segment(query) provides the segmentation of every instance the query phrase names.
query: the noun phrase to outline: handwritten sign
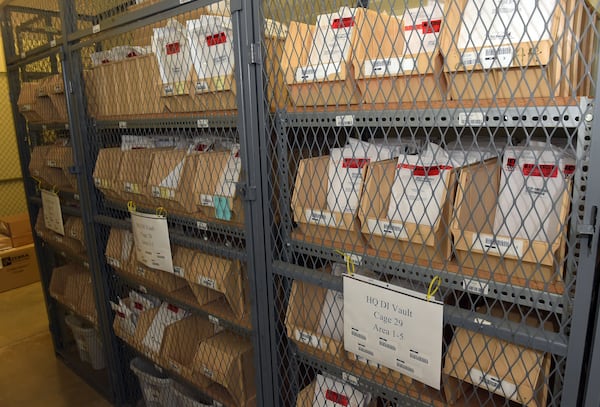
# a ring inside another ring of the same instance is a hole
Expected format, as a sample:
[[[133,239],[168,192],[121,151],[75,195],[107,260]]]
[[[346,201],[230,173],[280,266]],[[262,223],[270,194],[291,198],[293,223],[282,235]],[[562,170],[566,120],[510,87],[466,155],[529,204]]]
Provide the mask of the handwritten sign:
[[[167,221],[166,217],[135,212],[131,212],[132,227],[136,252],[137,260],[141,263],[150,268],[164,271],[174,273]]]

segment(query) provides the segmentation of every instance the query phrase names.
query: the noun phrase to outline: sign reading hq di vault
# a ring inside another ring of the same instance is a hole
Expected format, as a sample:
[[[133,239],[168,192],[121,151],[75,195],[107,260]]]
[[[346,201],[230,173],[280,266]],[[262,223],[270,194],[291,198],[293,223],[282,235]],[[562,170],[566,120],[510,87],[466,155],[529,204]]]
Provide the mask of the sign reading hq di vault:
[[[345,350],[411,377],[436,389],[440,389],[442,351],[443,304],[432,297],[429,302],[426,295],[363,276],[346,274],[343,279],[344,299],[344,344]]]

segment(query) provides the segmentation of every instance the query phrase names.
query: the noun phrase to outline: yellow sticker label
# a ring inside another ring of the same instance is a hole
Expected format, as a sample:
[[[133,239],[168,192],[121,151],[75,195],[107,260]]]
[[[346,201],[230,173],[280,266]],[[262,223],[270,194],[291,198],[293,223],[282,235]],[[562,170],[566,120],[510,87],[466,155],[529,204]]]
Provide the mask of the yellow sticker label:
[[[215,82],[215,87],[217,91],[221,91],[225,89],[225,77],[218,77]]]
[[[177,82],[179,83],[175,83],[174,89],[176,95],[183,95],[185,92],[185,82]]]

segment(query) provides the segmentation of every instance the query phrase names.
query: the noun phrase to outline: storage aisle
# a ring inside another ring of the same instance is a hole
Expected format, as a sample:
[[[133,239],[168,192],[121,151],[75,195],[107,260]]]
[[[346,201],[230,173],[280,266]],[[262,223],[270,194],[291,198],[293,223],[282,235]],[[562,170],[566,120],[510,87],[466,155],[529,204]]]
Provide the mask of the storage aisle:
[[[98,407],[111,406],[104,399],[54,356],[52,344],[40,282],[0,294],[0,358],[2,362],[0,369],[0,406],[6,407],[21,406],[68,407],[77,406]]]

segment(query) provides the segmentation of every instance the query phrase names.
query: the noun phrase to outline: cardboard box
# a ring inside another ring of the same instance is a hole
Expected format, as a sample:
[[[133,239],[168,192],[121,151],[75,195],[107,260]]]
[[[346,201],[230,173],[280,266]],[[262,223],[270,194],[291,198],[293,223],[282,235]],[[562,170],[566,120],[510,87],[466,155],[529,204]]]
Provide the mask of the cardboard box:
[[[80,284],[88,281],[91,277],[88,271],[79,265],[70,263],[53,269],[49,287],[50,295],[59,302],[68,306],[74,310],[81,302],[82,292]]]
[[[224,388],[232,401],[225,405],[246,405],[246,402],[256,395],[255,379],[255,372],[253,360],[253,350],[251,342],[246,339],[229,332],[224,331],[204,341],[200,345],[194,361],[194,375],[203,375]]]
[[[64,222],[65,238],[69,238],[69,244],[72,248],[74,253],[84,253],[86,250],[86,245],[84,233],[84,227],[83,223],[82,218],[73,216],[75,217],[70,217]]]
[[[288,87],[290,102],[296,106],[335,106],[359,103],[361,96],[355,81],[354,67],[351,62],[354,57],[354,47],[358,33],[356,26],[360,26],[367,16],[375,16],[376,12],[360,8],[353,8],[343,7],[337,12],[318,16],[317,26],[311,26],[296,22],[291,22],[288,28],[288,34],[285,44],[281,67],[286,74],[285,80]],[[343,33],[338,32],[343,29]]]
[[[119,171],[123,155],[121,148],[117,147],[115,148],[108,148],[100,149],[96,162],[93,174],[94,183],[97,188],[109,199],[117,201],[121,199],[119,184],[117,181]]]
[[[157,85],[160,81],[159,68],[154,54],[146,54],[125,59],[121,61],[106,63],[93,68],[87,73],[88,83],[87,87],[90,95],[89,112],[98,119],[121,118],[125,119],[145,115],[162,113],[163,107],[160,99],[161,88]]]
[[[576,63],[565,62],[572,54],[573,39],[571,33],[574,29],[576,38],[580,36],[581,28],[578,24],[583,8],[574,6],[574,2],[563,1],[560,6],[555,0],[547,0],[533,3],[524,1],[512,2],[501,8],[492,1],[452,0],[445,3],[446,20],[440,38],[440,48],[446,62],[444,67],[449,87],[449,95],[453,100],[484,99],[493,98],[504,99],[513,97],[518,98],[572,96],[573,90],[567,83],[577,84],[579,80]],[[575,93],[580,94],[585,87],[581,87]],[[563,69],[569,73],[564,75]]]
[[[221,294],[213,289],[207,287],[209,280],[203,280],[198,275],[203,271],[198,269],[198,267],[202,267],[206,265],[200,263],[196,257],[199,252],[187,248],[176,246],[174,249],[173,257],[174,273],[178,276],[186,279],[199,305],[205,305],[222,297]],[[202,285],[195,283],[200,280],[207,284]]]
[[[35,246],[33,244],[11,249],[0,252],[0,292],[16,288],[39,281],[39,276],[35,250]]]
[[[475,165],[461,171],[454,207],[455,215],[451,226],[457,262],[464,267],[480,270],[521,280],[551,283],[562,279],[562,267],[565,254],[566,230],[570,198],[569,189],[565,190],[560,200],[560,213],[558,217],[560,223],[563,227],[557,239],[550,244],[546,241],[533,241],[496,235],[493,228],[498,202],[498,197],[501,174],[501,167],[498,159],[491,159],[480,165]]]
[[[76,192],[78,188],[76,175],[71,173],[70,169],[74,164],[72,147],[58,143],[51,146],[48,150],[46,156],[46,166],[50,168],[46,172],[46,180],[60,190],[72,191]]]
[[[167,327],[183,319],[187,316],[187,312],[180,308],[171,304],[163,303],[159,307],[151,309],[142,313],[139,317],[134,338],[134,342],[139,348],[143,352],[155,361],[163,361],[162,356],[162,350]]]
[[[173,205],[172,201],[176,200],[180,197],[176,194],[177,188],[181,182],[183,170],[187,155],[187,151],[179,149],[173,150],[163,150],[155,152],[148,179],[148,187],[154,202],[154,206],[162,206],[169,210],[172,208],[178,210],[178,205]]]
[[[216,326],[207,320],[198,316],[194,315],[185,318],[166,327],[164,335],[162,350],[162,358],[166,363],[166,367],[171,370],[187,379],[192,380],[193,375],[194,359],[201,342],[215,335],[216,333]],[[211,383],[207,379],[205,388]]]
[[[199,303],[203,305],[220,297],[217,293],[222,293],[227,301],[236,317],[240,319],[244,317],[249,311],[249,306],[244,287],[244,279],[245,275],[238,260],[230,260],[210,255],[197,251],[194,256],[190,268],[190,272],[187,278],[191,288]]]
[[[297,173],[291,202],[294,218],[298,225],[295,235],[300,239],[314,244],[332,246],[340,249],[359,252],[364,251],[366,244],[362,237],[360,224],[357,216],[351,212],[338,212],[330,211],[327,202],[328,188],[328,176],[329,156],[311,158],[300,160]]]
[[[425,207],[436,204],[437,215],[433,224],[423,223],[410,223],[399,220],[390,220],[388,212],[392,198],[392,190],[396,176],[398,160],[389,160],[370,164],[368,169],[360,207],[358,215],[362,226],[362,232],[370,247],[378,251],[379,256],[385,257],[391,255],[402,256],[404,261],[424,260],[442,263],[450,259],[451,255],[451,240],[450,225],[452,218],[453,205],[456,186],[457,170],[448,170],[443,180],[439,180],[443,186],[438,207],[434,200]],[[412,171],[423,171],[421,178],[430,178],[429,168],[419,167]],[[434,220],[425,216],[425,221]]]
[[[339,315],[323,315],[328,291],[326,288],[320,287],[297,280],[293,282],[286,315],[285,322],[288,337],[294,341],[301,348],[311,353],[324,352],[338,359],[344,357],[343,337],[335,337],[325,336],[323,328],[327,325],[322,323],[323,316],[331,324],[341,324],[341,331],[343,334],[343,312]]]
[[[33,244],[33,239],[29,214],[25,212],[20,214],[0,217],[0,234],[9,238],[11,247],[18,247]]]
[[[111,228],[105,251],[105,255],[107,264],[122,272],[133,272],[133,246],[134,244],[133,235],[131,231],[123,229]]]
[[[33,178],[40,183],[39,188],[52,189],[56,187],[63,190],[73,190],[72,181],[68,178],[63,169],[58,163],[65,164],[64,159],[61,163],[61,151],[56,149],[56,145],[42,145],[35,146],[32,150],[28,169]]]
[[[154,154],[160,151],[159,149],[138,149],[123,151],[121,163],[117,177],[119,189],[119,195],[125,202],[132,201],[137,205],[151,208],[155,207],[155,202],[152,198],[151,191],[148,185],[149,178],[153,163]]]
[[[546,407],[550,370],[550,355],[478,333],[457,327],[447,352],[444,367],[444,373],[450,376],[448,381],[444,384],[444,392],[450,405],[456,403],[462,394],[460,387],[467,383],[484,388],[494,393],[529,407]],[[521,316],[510,312],[507,318],[520,323]],[[503,312],[498,309],[492,309],[492,316],[503,318]],[[528,325],[536,326],[540,322],[535,318],[531,318],[526,321]]]
[[[57,116],[56,112],[49,97],[39,97],[40,84],[37,82],[23,82],[21,85],[21,89],[17,103],[19,111],[26,119],[28,121],[32,123],[50,123],[54,122]]]
[[[233,110],[237,108],[236,97],[237,92],[234,74],[235,59],[233,45],[233,32],[231,17],[208,15],[203,15],[199,19],[187,21],[187,36],[196,76],[196,80],[191,88],[191,96],[197,96],[203,103],[202,110],[214,111],[225,110]]]
[[[69,121],[66,97],[65,92],[65,88],[63,78],[61,74],[57,74],[52,76],[48,78],[47,85],[47,94],[51,101],[53,107],[56,112],[56,121],[63,123],[68,123]]]
[[[402,18],[383,14],[371,15],[362,20],[355,48],[354,72],[364,103],[410,103],[442,100],[445,95],[445,80],[442,70],[442,62],[437,40],[443,17],[443,10],[437,2],[432,5],[406,10]]]

